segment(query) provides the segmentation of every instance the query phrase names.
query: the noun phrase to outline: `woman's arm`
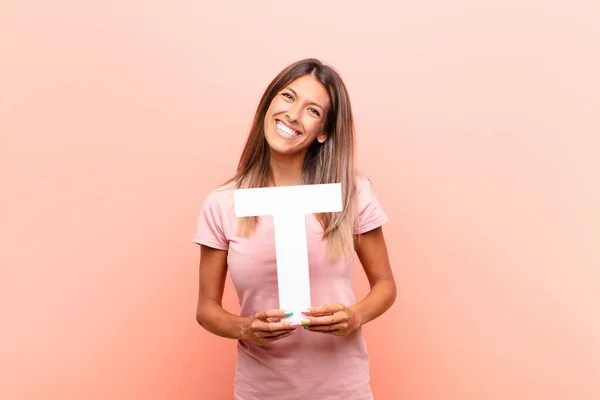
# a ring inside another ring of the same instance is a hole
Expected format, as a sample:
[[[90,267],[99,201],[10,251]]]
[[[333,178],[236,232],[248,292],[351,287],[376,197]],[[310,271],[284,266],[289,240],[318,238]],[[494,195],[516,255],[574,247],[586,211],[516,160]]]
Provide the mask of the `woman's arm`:
[[[382,228],[378,228],[362,234],[356,247],[356,251],[367,277],[371,288],[369,293],[363,300],[349,308],[355,312],[359,327],[378,317],[390,308],[396,299],[396,285],[391,267],[384,236]]]
[[[221,250],[201,245],[199,273],[199,291],[196,315],[196,319],[200,325],[210,332],[216,335],[227,338],[238,339],[242,337],[243,318],[232,314],[226,311],[222,306],[222,301],[227,271],[227,250]]]
[[[293,333],[299,324],[279,321],[286,315],[284,310],[266,310],[249,317],[240,317],[227,312],[222,306],[222,302],[227,270],[227,251],[216,249],[201,245],[199,281],[199,292],[196,316],[198,323],[208,331],[222,337],[247,341],[261,346],[286,337]]]
[[[302,322],[309,331],[319,332],[342,336],[351,334],[363,325],[379,316],[391,307],[396,297],[396,287],[388,255],[382,228],[380,227],[361,235],[356,247],[357,254],[369,281],[371,289],[367,296],[361,301],[348,307],[342,304],[332,304],[309,308],[306,319]]]

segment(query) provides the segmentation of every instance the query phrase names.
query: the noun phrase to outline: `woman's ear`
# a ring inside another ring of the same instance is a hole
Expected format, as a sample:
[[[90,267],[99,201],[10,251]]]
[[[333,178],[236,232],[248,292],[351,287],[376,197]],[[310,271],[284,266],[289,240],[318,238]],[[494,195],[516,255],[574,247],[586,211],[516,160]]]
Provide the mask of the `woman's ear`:
[[[325,142],[328,137],[328,135],[324,132],[317,136],[317,141],[322,144],[323,143]]]

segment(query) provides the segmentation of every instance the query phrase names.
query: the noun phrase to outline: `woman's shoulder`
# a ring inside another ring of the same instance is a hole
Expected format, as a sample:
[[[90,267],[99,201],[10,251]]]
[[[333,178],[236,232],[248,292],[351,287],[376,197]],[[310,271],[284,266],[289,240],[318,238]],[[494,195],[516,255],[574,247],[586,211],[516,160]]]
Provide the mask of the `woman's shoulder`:
[[[359,220],[359,226],[355,232],[357,234],[361,234],[384,224],[388,221],[388,217],[380,204],[377,196],[375,193],[374,186],[372,180],[365,175],[361,174],[358,174],[356,184],[358,216]]]
[[[213,188],[207,193],[204,199],[204,204],[210,206],[217,206],[221,207],[232,204],[233,200],[233,192],[235,189],[235,182],[229,182]]]
[[[356,172],[355,177],[355,181],[358,189],[359,188],[363,188],[366,186],[371,186],[371,181],[367,175],[361,172]]]
[[[373,182],[368,176],[361,172],[357,172],[356,175],[355,181],[357,197],[359,201],[369,201],[373,188]]]

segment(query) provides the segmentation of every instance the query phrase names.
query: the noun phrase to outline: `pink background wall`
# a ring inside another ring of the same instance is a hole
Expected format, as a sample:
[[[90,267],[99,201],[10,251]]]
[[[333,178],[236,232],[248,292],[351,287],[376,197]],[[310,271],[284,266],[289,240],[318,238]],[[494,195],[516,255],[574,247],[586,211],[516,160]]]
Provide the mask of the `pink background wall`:
[[[540,1],[336,1],[306,2],[74,1],[3,1],[0,10],[0,267],[0,399],[230,399],[236,343],[208,335],[195,322],[198,250],[190,239],[200,204],[206,192],[232,174],[261,92],[280,69],[301,57],[316,56],[337,67],[348,85],[356,114],[360,166],[371,178],[392,222],[385,228],[399,289],[397,303],[385,316],[365,327],[372,361],[373,385],[377,400],[490,400],[523,399],[600,400],[600,117],[600,4],[595,1],[546,2]],[[225,305],[237,311],[236,298],[229,285]],[[367,290],[366,280],[358,274],[357,291],[362,295]]]

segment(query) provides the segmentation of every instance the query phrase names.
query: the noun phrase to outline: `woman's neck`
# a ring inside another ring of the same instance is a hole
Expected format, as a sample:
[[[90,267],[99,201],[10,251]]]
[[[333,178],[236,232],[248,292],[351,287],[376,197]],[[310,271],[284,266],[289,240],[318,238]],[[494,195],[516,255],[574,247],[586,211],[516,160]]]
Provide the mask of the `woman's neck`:
[[[271,180],[272,180],[271,184],[275,186],[293,186],[302,184],[302,167],[304,160],[304,154],[300,155],[286,155],[274,154],[272,153],[270,157]]]

